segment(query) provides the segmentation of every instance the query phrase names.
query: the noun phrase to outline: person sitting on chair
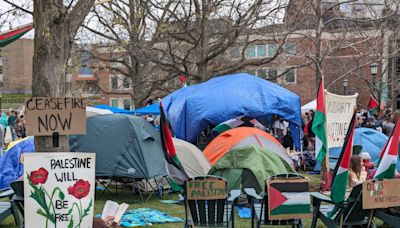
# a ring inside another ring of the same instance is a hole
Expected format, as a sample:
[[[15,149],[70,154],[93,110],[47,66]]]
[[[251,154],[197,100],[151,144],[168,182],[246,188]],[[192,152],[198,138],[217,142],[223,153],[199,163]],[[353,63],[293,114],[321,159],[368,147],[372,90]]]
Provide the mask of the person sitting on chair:
[[[357,185],[366,181],[367,175],[367,173],[364,166],[363,167],[362,158],[360,155],[354,155],[351,157],[350,168],[349,179],[348,183],[348,187],[351,188],[352,188]]]

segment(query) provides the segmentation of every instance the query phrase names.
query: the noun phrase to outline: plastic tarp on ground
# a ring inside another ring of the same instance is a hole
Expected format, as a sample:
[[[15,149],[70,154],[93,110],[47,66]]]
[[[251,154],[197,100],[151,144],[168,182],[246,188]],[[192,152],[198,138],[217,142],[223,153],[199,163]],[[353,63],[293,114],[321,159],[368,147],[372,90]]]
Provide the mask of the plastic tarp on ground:
[[[11,147],[7,151],[4,155],[0,157],[0,190],[6,189],[10,188],[10,183],[18,179],[23,173],[23,166],[20,161],[21,154],[34,152],[34,137],[28,137],[21,140],[19,140]]]
[[[257,192],[261,192],[264,189],[265,181],[268,177],[283,173],[290,173],[294,172],[290,165],[274,153],[265,148],[261,148],[254,146],[249,146],[231,150],[213,166],[209,172],[210,175],[214,175],[222,177],[226,179],[228,184],[228,189],[240,189],[241,187],[251,187],[255,188]]]
[[[294,166],[293,161],[287,153],[285,148],[271,135],[263,131],[256,128],[248,127],[238,127],[224,132],[212,140],[203,151],[205,156],[210,162],[212,164],[214,164],[227,153],[231,150],[237,148],[249,146],[257,146],[263,148],[268,148],[272,152],[278,155],[293,167]]]
[[[182,88],[170,94],[162,100],[167,115],[176,137],[187,141],[194,142],[199,134],[206,128],[208,124],[216,125],[230,119],[243,115],[255,118],[267,117],[270,118],[276,114],[289,121],[293,138],[297,148],[300,148],[300,139],[301,119],[300,100],[299,96],[269,81],[244,73],[216,77],[202,83]]]
[[[91,117],[87,119],[87,131],[86,135],[76,135],[70,137],[70,143],[71,151],[82,152],[96,152],[96,176],[101,177],[124,177],[150,179],[154,177],[167,175],[165,168],[165,160],[161,144],[159,132],[142,118],[128,115],[116,114],[110,115],[100,115]]]
[[[203,154],[203,152],[194,145],[181,139],[173,138],[173,142],[176,150],[176,153],[182,165],[189,177],[202,176],[207,174],[211,167],[210,163],[207,159]]]
[[[133,114],[133,112],[131,111],[118,108],[109,106],[104,104],[99,105],[95,106],[95,108],[109,110],[113,113],[126,114]]]
[[[160,115],[159,103],[155,103],[148,106],[138,109],[137,109],[133,111],[135,115]]]

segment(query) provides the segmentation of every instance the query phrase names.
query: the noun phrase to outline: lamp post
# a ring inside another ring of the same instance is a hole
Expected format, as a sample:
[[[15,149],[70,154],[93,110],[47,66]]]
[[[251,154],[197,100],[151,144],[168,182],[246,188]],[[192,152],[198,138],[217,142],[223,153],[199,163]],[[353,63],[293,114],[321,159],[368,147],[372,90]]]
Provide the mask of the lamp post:
[[[342,82],[343,89],[344,91],[344,95],[347,95],[348,79],[343,79]]]
[[[376,78],[378,70],[378,64],[376,63],[372,63],[370,66],[371,75],[372,83],[375,87],[376,85]]]

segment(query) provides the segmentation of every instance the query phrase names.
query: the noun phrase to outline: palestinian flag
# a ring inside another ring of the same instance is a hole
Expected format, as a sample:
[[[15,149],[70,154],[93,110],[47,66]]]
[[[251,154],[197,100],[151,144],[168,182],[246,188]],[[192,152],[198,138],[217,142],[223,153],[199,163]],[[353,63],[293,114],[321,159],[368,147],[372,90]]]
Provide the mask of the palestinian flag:
[[[184,182],[188,177],[184,169],[177,156],[175,148],[173,143],[172,136],[169,123],[166,117],[161,100],[159,103],[161,117],[160,118],[160,133],[164,154],[166,161],[166,169],[170,179],[170,183],[172,188],[177,191],[182,191]]]
[[[353,141],[354,131],[356,123],[356,114],[354,114],[351,121],[347,132],[346,139],[342,148],[342,150],[335,168],[334,173],[333,181],[331,189],[331,197],[332,201],[336,202],[336,203],[344,201],[348,181],[350,162],[353,151]]]
[[[219,124],[211,130],[211,134],[212,136],[216,136],[224,132],[233,128],[235,128],[241,126],[245,122],[240,119],[244,116],[238,116],[240,117],[233,118]]]
[[[374,179],[390,179],[394,178],[399,151],[399,147],[400,127],[399,119],[396,124],[394,130],[392,131],[387,143],[381,153],[378,161],[377,170],[374,176]]]
[[[182,87],[186,87],[189,86],[189,81],[186,76],[181,76],[180,78],[182,83]]]
[[[313,119],[312,131],[314,132],[315,136],[315,147],[316,159],[321,163],[323,162],[327,153],[326,134],[325,127],[326,117],[325,108],[324,91],[324,87],[323,82],[321,79],[319,86],[317,97],[317,106]]]
[[[269,215],[270,219],[282,219],[299,218],[304,216],[306,217],[310,215],[311,206],[310,205],[310,201],[309,182],[273,182],[268,185]]]
[[[4,33],[0,34],[0,48],[5,46],[13,42],[21,37],[33,28],[33,24],[31,23],[29,24],[24,26],[17,29],[12,30]]]
[[[368,113],[371,117],[375,112],[377,112],[379,108],[379,104],[373,96],[371,94],[370,99],[370,100],[368,104]]]

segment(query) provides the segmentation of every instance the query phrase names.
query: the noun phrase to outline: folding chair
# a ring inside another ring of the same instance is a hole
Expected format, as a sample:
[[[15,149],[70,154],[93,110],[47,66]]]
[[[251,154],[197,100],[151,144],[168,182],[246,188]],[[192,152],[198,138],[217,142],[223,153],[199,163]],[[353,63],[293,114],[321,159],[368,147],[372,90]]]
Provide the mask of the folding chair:
[[[267,188],[265,185],[265,190],[261,194],[257,194],[255,188],[245,188],[244,191],[247,196],[249,202],[251,206],[251,227],[260,227],[263,225],[290,225],[293,227],[297,227],[301,228],[303,225],[302,219],[291,219],[271,220],[269,213],[269,199]],[[299,178],[304,179],[304,177],[295,173],[291,174],[282,174],[276,175],[271,177],[271,179],[282,178]]]
[[[15,206],[22,218],[22,220],[18,218],[19,224],[16,225],[21,228],[24,227],[24,185],[23,181],[15,181],[10,184],[14,192],[14,194],[11,200]],[[17,212],[15,215],[18,216],[19,216]]]
[[[344,202],[340,203],[335,203],[328,197],[320,193],[312,193],[311,197],[314,210],[313,211],[313,218],[311,226],[312,228],[316,227],[317,220],[319,219],[323,222],[326,227],[330,228],[346,226],[346,227],[359,226],[367,225],[371,210],[362,210],[362,183],[353,188],[348,198]],[[334,215],[330,215],[330,214],[336,206],[336,211]],[[375,223],[372,220],[371,227],[376,227]],[[326,203],[326,205],[322,205],[322,203]]]
[[[234,227],[234,202],[240,195],[240,190],[232,190],[229,195],[227,192],[227,183],[225,179],[214,176],[198,176],[200,177],[189,178],[185,183],[184,197],[185,201],[185,212],[186,214],[185,227]],[[201,187],[200,183],[210,184],[211,188],[207,189]],[[197,191],[192,189],[197,186],[201,188],[202,190]],[[214,192],[219,194],[209,195],[209,191]],[[218,186],[215,189],[211,186]]]

